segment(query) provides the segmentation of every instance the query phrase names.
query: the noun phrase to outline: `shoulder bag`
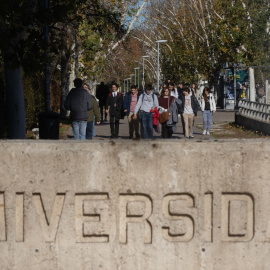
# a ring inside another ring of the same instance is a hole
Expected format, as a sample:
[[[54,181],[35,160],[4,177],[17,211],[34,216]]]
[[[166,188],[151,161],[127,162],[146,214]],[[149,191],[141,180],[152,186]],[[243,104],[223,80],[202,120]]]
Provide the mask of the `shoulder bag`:
[[[164,112],[159,115],[159,123],[162,124],[166,123],[169,119],[170,115],[169,114],[169,101],[170,97],[168,97],[168,107],[167,111]]]

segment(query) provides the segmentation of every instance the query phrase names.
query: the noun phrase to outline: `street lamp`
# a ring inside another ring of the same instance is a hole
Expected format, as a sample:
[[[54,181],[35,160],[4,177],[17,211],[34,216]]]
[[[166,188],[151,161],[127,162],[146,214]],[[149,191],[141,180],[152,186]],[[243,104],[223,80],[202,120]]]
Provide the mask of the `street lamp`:
[[[159,93],[159,76],[160,78],[159,69],[159,44],[161,43],[165,43],[168,41],[166,40],[160,40],[156,41],[158,46],[157,50],[158,52],[157,67],[157,90]]]
[[[130,74],[131,80],[131,84],[132,82],[132,77],[136,75],[134,74]],[[135,82],[136,84],[136,81]]]
[[[143,89],[145,86],[145,81],[144,77],[145,79],[144,72],[144,59],[150,57],[147,55],[143,56],[142,55],[143,61],[143,76],[142,83]]]
[[[129,79],[130,81],[130,87],[131,85],[131,78],[127,78],[126,81],[127,79],[127,93],[129,90]]]
[[[136,70],[138,70],[138,88],[139,86],[139,69],[141,68],[137,67],[135,69],[134,67],[135,73],[135,86],[136,84]]]
[[[124,79],[124,93],[126,93],[126,88],[127,90],[126,84],[126,80],[128,84],[128,79],[126,79],[128,78]]]

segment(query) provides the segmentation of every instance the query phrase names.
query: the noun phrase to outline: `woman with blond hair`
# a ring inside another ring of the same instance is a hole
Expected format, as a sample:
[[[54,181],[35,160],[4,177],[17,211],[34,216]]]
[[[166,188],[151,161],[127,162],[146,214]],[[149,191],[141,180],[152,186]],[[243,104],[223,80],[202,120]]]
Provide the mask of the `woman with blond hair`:
[[[213,114],[216,110],[216,105],[215,101],[214,96],[211,91],[208,87],[205,87],[203,91],[202,97],[201,100],[201,108],[203,115],[203,135],[210,135],[210,129],[211,127]]]

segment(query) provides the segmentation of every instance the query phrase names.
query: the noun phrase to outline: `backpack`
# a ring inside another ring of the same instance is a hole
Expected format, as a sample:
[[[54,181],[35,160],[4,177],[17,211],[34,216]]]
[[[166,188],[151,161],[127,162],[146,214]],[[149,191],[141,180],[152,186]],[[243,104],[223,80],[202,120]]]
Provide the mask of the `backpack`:
[[[152,93],[152,94],[153,104],[154,102],[154,93]],[[145,93],[143,93],[142,104],[144,99]]]
[[[137,114],[138,119],[142,120],[141,119],[141,111],[140,108]],[[142,100],[142,104],[145,96],[145,93],[141,94],[143,95]],[[153,104],[154,102],[154,93],[152,93],[152,94]]]

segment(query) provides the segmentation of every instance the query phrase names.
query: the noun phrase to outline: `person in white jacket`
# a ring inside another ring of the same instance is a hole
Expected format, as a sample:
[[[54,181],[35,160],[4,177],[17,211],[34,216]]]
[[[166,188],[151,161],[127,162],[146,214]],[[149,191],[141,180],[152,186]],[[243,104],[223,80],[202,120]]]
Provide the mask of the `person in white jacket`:
[[[214,96],[211,92],[211,90],[207,87],[205,87],[203,91],[202,97],[201,100],[201,108],[203,115],[203,135],[210,135],[210,131],[212,122],[213,113],[215,113],[216,109],[216,105],[215,101]]]

